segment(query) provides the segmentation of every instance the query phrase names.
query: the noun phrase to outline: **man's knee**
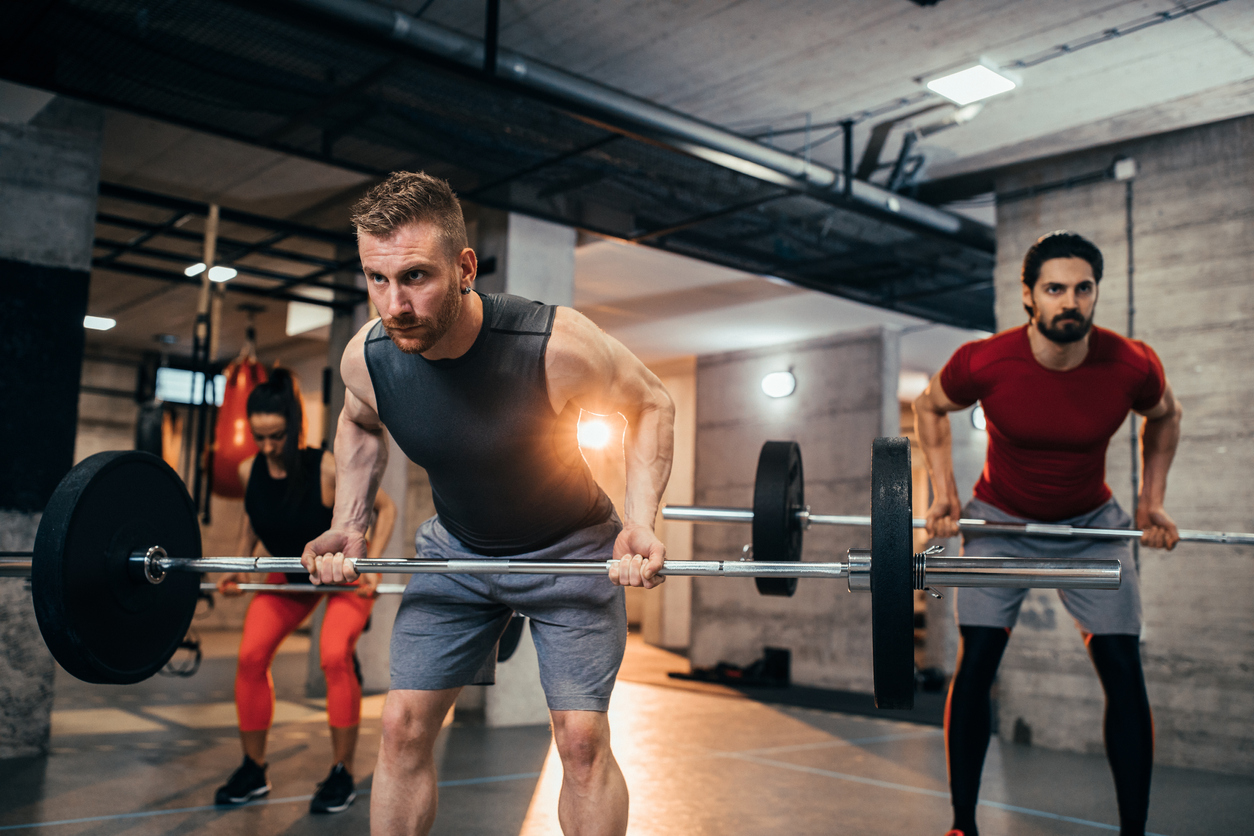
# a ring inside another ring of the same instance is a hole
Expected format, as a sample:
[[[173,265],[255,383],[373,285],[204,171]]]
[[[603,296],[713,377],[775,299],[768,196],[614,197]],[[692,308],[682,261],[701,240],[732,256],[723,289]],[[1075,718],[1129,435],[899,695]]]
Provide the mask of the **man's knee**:
[[[381,717],[382,735],[381,747],[386,754],[421,758],[430,755],[436,738],[442,727],[444,716],[453,697],[446,700],[433,696],[431,692],[404,692],[392,692],[387,697]]]
[[[583,780],[591,776],[610,756],[610,738],[607,717],[604,713],[587,711],[553,712],[554,736],[565,774],[575,780]]]

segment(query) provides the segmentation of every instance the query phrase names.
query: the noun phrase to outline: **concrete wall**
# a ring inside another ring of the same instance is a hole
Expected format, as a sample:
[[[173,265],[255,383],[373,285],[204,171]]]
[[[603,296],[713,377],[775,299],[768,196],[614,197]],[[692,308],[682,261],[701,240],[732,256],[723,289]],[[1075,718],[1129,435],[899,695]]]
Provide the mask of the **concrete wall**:
[[[1254,118],[1247,117],[1018,167],[998,179],[998,193],[1104,168],[1118,155],[1135,157],[1141,170],[1132,184],[1136,304],[1135,335],[1154,347],[1185,410],[1182,439],[1169,482],[1167,509],[1182,528],[1254,530],[1254,493],[1249,475],[1254,466],[1249,417],[1254,407],[1248,362],[1254,355]],[[1156,761],[1254,775],[1254,548],[1182,544],[1172,553],[1140,549],[1144,625],[1142,647],[1157,736]],[[1033,592],[1025,608],[1039,617],[1021,622],[1003,663],[999,687],[1001,731],[1008,737],[1019,719],[1031,727],[1033,744],[1080,751],[1102,751],[1102,692],[1071,621],[1052,592]],[[1066,226],[1094,240],[1107,259],[1096,322],[1123,333],[1127,323],[1125,184],[1106,181],[998,206],[998,324],[1004,328],[1024,321],[1019,292],[1019,262],[1032,239]],[[1108,456],[1108,482],[1124,507],[1130,506],[1129,441],[1126,429],[1114,438]]]
[[[870,445],[875,436],[900,434],[900,410],[896,395],[899,367],[897,334],[879,328],[822,340],[698,358],[695,499],[701,505],[751,506],[757,458],[763,441],[796,439],[802,447],[807,503],[831,513],[866,513],[870,491]],[[710,666],[722,660],[742,665],[760,657],[764,645],[791,649],[793,677],[797,684],[871,691],[872,673],[869,596],[851,596],[844,584],[801,581],[794,598],[760,597],[751,580],[695,579],[693,584],[691,660],[695,666]],[[869,532],[866,528],[820,527],[807,532],[803,560],[834,560],[850,546],[869,547]],[[693,548],[697,559],[736,559],[750,536],[748,526],[696,526]],[[797,390],[787,398],[769,399],[759,385],[766,373],[792,368]]]

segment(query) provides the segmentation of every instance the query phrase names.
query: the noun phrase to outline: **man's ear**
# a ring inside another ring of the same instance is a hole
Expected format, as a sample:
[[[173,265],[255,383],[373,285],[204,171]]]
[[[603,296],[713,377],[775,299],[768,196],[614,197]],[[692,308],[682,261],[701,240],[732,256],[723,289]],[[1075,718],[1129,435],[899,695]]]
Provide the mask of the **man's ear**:
[[[477,277],[477,257],[473,249],[467,247],[462,250],[458,257],[458,266],[463,278],[467,278],[472,281]]]
[[[1030,322],[1034,316],[1034,310],[1032,294],[1032,288],[1025,283],[1021,283],[1022,295],[1022,300],[1024,308],[1029,318]]]

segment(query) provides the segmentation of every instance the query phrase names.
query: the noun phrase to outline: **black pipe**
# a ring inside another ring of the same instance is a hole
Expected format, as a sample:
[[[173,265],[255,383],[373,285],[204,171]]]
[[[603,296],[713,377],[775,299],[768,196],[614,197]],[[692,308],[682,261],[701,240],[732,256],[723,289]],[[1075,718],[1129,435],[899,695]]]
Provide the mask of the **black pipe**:
[[[484,45],[484,70],[487,75],[492,76],[496,75],[498,48],[500,0],[487,0]]]

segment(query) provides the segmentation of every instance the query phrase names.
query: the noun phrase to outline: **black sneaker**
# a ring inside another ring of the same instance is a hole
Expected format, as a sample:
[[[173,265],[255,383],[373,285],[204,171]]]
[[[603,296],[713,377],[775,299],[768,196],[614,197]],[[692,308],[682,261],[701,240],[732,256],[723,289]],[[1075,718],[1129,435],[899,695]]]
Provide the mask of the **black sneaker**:
[[[353,802],[356,796],[352,777],[342,763],[337,763],[331,770],[326,779],[318,785],[317,790],[310,804],[310,812],[314,814],[337,813],[346,810]]]
[[[259,765],[246,755],[241,765],[232,775],[226,784],[216,791],[214,801],[215,805],[239,805],[268,794],[271,788],[266,779],[266,767]]]

